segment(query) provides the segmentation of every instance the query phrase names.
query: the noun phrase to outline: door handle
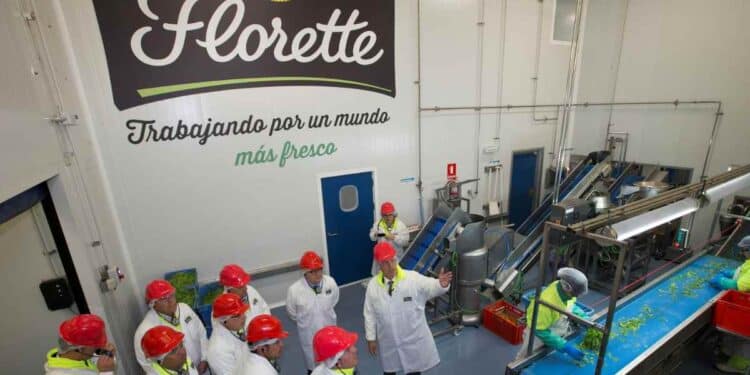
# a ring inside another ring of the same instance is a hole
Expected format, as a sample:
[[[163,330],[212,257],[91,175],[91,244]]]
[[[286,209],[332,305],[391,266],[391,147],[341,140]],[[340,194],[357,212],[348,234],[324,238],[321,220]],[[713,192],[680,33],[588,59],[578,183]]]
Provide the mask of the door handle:
[[[328,233],[329,232],[325,233],[328,235],[326,236],[338,236],[338,233]]]

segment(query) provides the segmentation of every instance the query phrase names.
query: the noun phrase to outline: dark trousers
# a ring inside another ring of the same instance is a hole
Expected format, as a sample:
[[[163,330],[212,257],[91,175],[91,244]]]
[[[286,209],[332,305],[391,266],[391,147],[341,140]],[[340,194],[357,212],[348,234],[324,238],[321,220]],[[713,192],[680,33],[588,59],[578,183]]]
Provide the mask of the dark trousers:
[[[407,375],[419,375],[422,373],[420,372],[412,372],[410,373],[405,374]],[[384,372],[384,375],[396,375],[396,372]]]

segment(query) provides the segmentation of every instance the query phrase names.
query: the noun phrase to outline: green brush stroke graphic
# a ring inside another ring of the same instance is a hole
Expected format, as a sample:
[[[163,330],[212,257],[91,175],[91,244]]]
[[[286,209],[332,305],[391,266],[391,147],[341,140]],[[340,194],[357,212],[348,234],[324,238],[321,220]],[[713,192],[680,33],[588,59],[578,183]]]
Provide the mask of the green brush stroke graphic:
[[[241,78],[232,79],[187,83],[161,86],[149,88],[138,89],[137,92],[143,98],[190,90],[211,87],[250,83],[292,82],[316,82],[335,83],[366,87],[389,93],[391,93],[391,90],[378,86],[369,84],[362,82],[332,78],[296,76],[286,77],[280,77]]]

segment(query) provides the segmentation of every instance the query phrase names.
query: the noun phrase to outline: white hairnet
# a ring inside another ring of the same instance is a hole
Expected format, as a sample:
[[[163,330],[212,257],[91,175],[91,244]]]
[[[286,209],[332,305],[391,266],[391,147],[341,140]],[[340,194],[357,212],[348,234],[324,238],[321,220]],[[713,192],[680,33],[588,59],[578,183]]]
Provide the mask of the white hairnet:
[[[750,235],[744,237],[739,241],[738,246],[744,249],[746,249],[750,248]]]
[[[565,291],[576,297],[584,295],[588,292],[588,281],[586,275],[582,272],[574,268],[564,267],[559,269],[557,275],[560,280],[560,283]]]
[[[327,368],[331,369],[335,367],[338,362],[345,353],[346,349],[341,351],[332,357],[328,358],[324,362]]]

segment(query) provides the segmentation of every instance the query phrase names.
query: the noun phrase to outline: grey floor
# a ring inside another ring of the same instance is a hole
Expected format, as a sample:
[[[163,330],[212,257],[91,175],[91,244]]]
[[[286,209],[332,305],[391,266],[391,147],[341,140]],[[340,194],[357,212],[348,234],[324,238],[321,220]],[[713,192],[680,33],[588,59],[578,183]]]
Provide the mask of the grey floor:
[[[507,363],[514,358],[519,346],[513,346],[491,332],[483,328],[466,327],[456,336],[449,334],[437,337],[436,342],[441,359],[440,365],[424,374],[458,374],[466,370],[468,374],[483,374],[487,373],[502,374]],[[359,353],[358,373],[365,375],[382,373],[382,369],[377,359],[368,354],[364,337],[364,319],[362,313],[365,289],[361,285],[357,284],[341,288],[340,302],[336,307],[339,326],[358,333],[360,337],[357,346]],[[294,324],[288,319],[284,307],[273,309],[272,314],[280,318],[291,335],[286,341],[281,363],[281,374],[306,374],[302,353]]]
[[[424,374],[430,375],[447,374],[504,374],[506,365],[514,358],[521,345],[514,346],[482,327],[466,327],[456,336],[449,334],[437,337],[436,341],[441,359],[440,365]],[[364,375],[383,373],[379,362],[367,352],[364,336],[364,325],[362,311],[365,289],[359,284],[341,288],[341,297],[336,309],[338,317],[338,325],[348,330],[359,333],[360,337],[357,346],[359,353],[358,373]],[[281,363],[281,375],[306,374],[302,352],[294,323],[288,319],[284,306],[272,310],[273,315],[279,317],[291,335],[286,341]],[[694,358],[677,369],[674,374],[722,374],[712,367],[710,360],[710,348],[706,348],[696,353]],[[602,294],[592,290],[582,298],[581,302],[598,310],[606,306]]]

